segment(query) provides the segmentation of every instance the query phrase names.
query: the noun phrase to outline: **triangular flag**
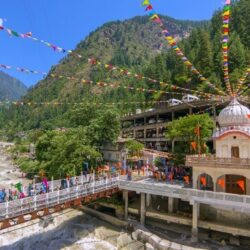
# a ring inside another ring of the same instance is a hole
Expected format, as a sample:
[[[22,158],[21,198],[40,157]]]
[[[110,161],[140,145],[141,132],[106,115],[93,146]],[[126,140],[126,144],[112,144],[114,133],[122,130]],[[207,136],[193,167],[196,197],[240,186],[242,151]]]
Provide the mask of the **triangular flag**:
[[[223,179],[218,179],[218,182],[217,180],[218,185],[222,187],[223,188],[225,188],[225,180]]]
[[[245,191],[245,184],[244,180],[239,180],[241,181],[237,181],[237,185],[243,190],[241,191]]]
[[[206,184],[206,177],[205,176],[201,176],[200,179],[201,184],[204,186],[206,186],[207,182]]]
[[[148,0],[144,0],[142,4],[142,6],[145,6],[150,5],[150,1]]]

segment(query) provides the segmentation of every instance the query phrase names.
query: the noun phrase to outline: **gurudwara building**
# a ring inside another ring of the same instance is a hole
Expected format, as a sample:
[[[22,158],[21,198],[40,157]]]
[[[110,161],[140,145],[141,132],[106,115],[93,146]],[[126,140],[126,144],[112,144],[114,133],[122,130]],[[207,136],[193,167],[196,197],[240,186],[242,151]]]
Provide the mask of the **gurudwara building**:
[[[193,188],[204,189],[218,192],[222,192],[238,194],[243,194],[250,195],[250,111],[247,107],[242,105],[235,99],[233,99],[230,104],[221,111],[217,119],[217,128],[213,135],[213,137],[216,153],[215,155],[201,155],[187,156],[187,165],[192,166],[193,170]]]
[[[191,155],[186,157],[186,165],[191,166],[193,173],[193,188],[196,189],[213,191],[219,194],[224,193],[240,195],[236,196],[232,199],[241,199],[241,194],[243,200],[247,201],[250,194],[250,109],[241,104],[234,98],[227,107],[222,110],[217,118],[217,124],[216,129],[213,134],[213,139],[216,151],[215,155]],[[238,225],[249,229],[250,214],[250,210],[243,205],[240,211],[233,208],[223,206],[223,202],[213,205],[215,206],[200,204],[200,215],[202,215],[209,219],[213,218],[220,222],[229,223],[232,225]]]

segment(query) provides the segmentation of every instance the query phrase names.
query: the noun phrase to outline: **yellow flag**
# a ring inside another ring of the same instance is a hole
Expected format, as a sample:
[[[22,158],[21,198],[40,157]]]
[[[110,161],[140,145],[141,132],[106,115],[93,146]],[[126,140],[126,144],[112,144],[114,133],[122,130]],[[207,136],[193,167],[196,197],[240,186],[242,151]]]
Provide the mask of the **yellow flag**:
[[[155,14],[151,16],[150,19],[155,19],[160,17],[156,14]]]
[[[150,1],[148,0],[144,0],[142,4],[142,6],[150,5]]]

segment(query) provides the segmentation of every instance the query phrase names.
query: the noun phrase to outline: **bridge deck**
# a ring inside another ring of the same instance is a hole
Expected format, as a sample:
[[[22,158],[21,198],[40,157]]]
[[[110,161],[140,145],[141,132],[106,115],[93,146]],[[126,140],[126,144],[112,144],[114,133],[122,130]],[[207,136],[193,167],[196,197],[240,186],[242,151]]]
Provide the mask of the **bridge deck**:
[[[124,179],[120,179],[118,187],[124,190],[134,191],[138,193],[145,193],[163,196],[168,197],[179,198],[188,201],[192,204],[195,202],[217,206],[220,206],[232,208],[238,211],[245,212],[250,212],[250,196],[246,195],[239,195],[219,192],[207,191],[199,190],[190,188],[186,188],[181,185],[177,185],[168,184],[161,182],[157,182],[156,180],[149,178],[137,181],[129,181]]]
[[[121,176],[115,176],[111,178],[104,178],[97,180],[88,178],[84,180],[83,176],[79,177],[80,182],[72,187],[61,190],[54,190],[53,185],[60,183],[60,180],[50,183],[51,192],[32,196],[17,200],[0,203],[0,229],[10,226],[10,221],[16,218],[22,218],[17,220],[17,223],[24,222],[24,216],[30,215],[32,219],[37,218],[39,211],[42,211],[45,216],[49,209],[59,207],[57,206],[65,207],[65,204],[76,204],[80,205],[83,199],[87,202],[94,198],[98,198],[107,196],[119,187],[120,190],[125,190],[134,191],[138,193],[145,193],[177,198],[188,201],[192,204],[196,202],[212,205],[219,208],[227,208],[242,212],[250,213],[250,196],[225,193],[219,193],[215,192],[198,190],[184,187],[180,185],[175,185],[158,182],[151,178],[137,179],[130,181],[126,180],[126,178]],[[39,184],[36,184],[39,190]]]

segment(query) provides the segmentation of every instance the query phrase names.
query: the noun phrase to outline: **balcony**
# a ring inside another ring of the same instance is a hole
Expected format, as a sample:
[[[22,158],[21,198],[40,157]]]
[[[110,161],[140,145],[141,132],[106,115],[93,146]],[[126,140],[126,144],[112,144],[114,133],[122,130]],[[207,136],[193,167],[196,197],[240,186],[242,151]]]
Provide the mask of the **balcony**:
[[[213,155],[187,155],[186,158],[186,166],[206,168],[208,167],[219,168],[223,168],[221,167],[228,168],[236,168],[250,169],[250,159],[230,158],[219,158]]]

